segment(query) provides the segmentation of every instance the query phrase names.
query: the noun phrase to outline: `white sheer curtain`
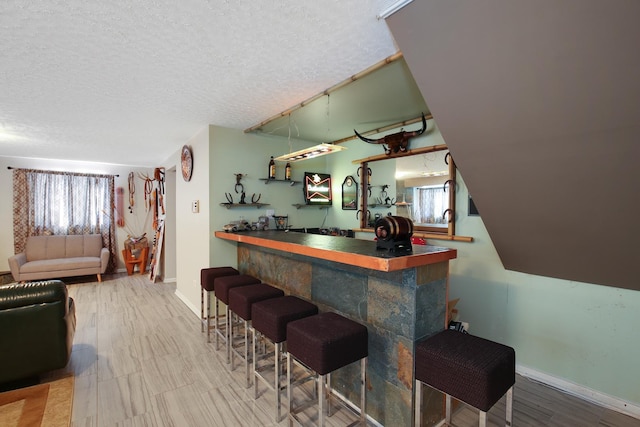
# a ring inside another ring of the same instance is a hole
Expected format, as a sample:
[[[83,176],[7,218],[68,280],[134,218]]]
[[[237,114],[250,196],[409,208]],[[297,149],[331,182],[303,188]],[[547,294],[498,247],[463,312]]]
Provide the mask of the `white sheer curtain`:
[[[448,196],[442,186],[434,186],[430,187],[417,187],[414,189],[413,212],[413,219],[415,223],[422,224],[446,224],[447,220],[443,216],[444,212],[448,206]]]
[[[34,172],[27,174],[28,185],[31,189],[34,199],[32,220],[34,229],[44,234],[99,234],[104,229],[108,229],[111,221],[110,208],[109,179],[105,177],[101,177]]]

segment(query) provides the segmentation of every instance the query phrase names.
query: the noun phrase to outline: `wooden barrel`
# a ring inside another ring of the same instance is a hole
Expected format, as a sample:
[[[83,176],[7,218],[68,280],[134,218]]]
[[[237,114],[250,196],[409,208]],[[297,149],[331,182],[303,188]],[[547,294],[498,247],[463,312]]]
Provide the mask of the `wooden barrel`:
[[[409,218],[398,216],[386,216],[377,220],[375,224],[375,234],[378,240],[387,241],[398,241],[410,239],[413,233],[413,223]]]

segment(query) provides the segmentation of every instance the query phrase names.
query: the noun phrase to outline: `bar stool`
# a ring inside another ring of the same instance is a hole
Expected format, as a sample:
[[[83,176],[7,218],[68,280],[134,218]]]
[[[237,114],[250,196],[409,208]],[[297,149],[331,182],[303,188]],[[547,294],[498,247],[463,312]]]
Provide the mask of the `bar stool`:
[[[207,268],[201,269],[201,332],[204,332],[204,327],[205,319],[204,315],[205,299],[205,293],[206,295],[206,300],[207,314],[206,318],[207,332],[207,342],[211,343],[210,336],[211,326],[210,322],[211,316],[211,309],[210,292],[214,292],[214,280],[219,277],[234,275],[238,275],[240,273],[235,268],[229,267],[213,267],[211,268]],[[216,327],[217,325],[217,316],[216,318]]]
[[[229,290],[238,287],[261,283],[260,280],[252,276],[243,274],[235,275],[219,277],[214,280],[215,303],[214,306],[214,317],[216,320],[216,326],[214,330],[215,336],[215,347],[217,351],[219,348],[219,336],[224,341],[226,349],[226,364],[230,363],[229,338],[229,331],[230,325],[228,305],[229,301]],[[227,313],[224,324],[224,335],[220,330],[220,325],[218,321],[219,301],[227,305]]]
[[[506,408],[506,426],[511,426],[512,418],[513,386],[515,382],[515,352],[513,348],[478,337],[452,330],[444,330],[418,343],[415,352],[415,426],[421,426],[421,389],[423,383],[446,394],[446,425],[451,423],[451,396],[480,410],[479,426],[486,427],[486,412],[506,393],[507,397]]]
[[[289,424],[294,421],[300,422],[296,415],[309,405],[304,403],[297,408],[292,407],[292,359],[297,360],[317,374],[318,415],[319,425],[324,426],[325,419],[324,415],[327,395],[331,396],[330,376],[331,372],[360,360],[361,364],[361,389],[360,416],[357,423],[366,425],[365,409],[366,405],[366,390],[365,386],[368,349],[368,332],[365,326],[332,312],[327,312],[287,323],[287,392],[289,408]],[[325,383],[329,383],[327,391]]]
[[[254,356],[252,360],[255,387],[254,392],[254,398],[258,399],[258,380],[262,380],[270,389],[276,391],[276,422],[280,422],[282,418],[281,411],[281,392],[280,369],[282,350],[286,340],[286,327],[289,322],[314,315],[318,313],[318,306],[294,296],[285,296],[283,297],[270,299],[255,303],[252,307],[253,348]],[[258,357],[256,352],[257,342],[256,337],[258,333],[273,343],[274,347],[274,383],[270,384],[266,377],[261,373],[265,370],[257,367]]]
[[[244,341],[243,343],[244,355],[237,351],[234,345],[234,341],[233,326],[230,327],[230,335],[228,335],[227,347],[231,355],[231,370],[234,370],[233,356],[236,355],[243,358],[245,363],[246,386],[250,388],[251,380],[249,366],[249,362],[251,355],[249,351],[249,339],[248,334],[252,317],[252,305],[257,302],[284,296],[284,292],[280,289],[274,287],[264,283],[236,287],[229,290],[229,303],[228,307],[231,326],[233,321],[231,318],[234,314],[241,318],[244,324]]]

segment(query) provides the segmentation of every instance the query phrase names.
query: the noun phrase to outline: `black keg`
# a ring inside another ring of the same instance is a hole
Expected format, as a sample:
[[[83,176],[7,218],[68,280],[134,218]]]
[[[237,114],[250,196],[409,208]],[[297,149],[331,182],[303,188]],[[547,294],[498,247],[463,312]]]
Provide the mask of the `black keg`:
[[[375,224],[375,235],[379,241],[409,241],[413,233],[413,222],[408,218],[400,216],[387,216],[378,219]]]

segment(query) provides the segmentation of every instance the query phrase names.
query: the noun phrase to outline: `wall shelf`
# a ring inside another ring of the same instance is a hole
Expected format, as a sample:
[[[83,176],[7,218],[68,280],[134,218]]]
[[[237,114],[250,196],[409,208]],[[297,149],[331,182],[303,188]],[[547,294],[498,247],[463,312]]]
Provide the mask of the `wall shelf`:
[[[291,205],[297,208],[295,209],[306,208],[312,208],[325,209],[329,207],[329,206],[308,205],[306,205],[308,204],[293,204]]]
[[[278,179],[260,178],[261,181],[265,181],[265,185],[267,185],[272,182],[288,183],[290,186],[294,186],[296,184],[300,182],[300,181]]]
[[[390,208],[397,205],[385,204],[368,204],[368,207],[371,208]]]
[[[263,206],[269,206],[269,204],[263,203],[247,203],[243,204],[237,203],[220,203],[220,205],[226,207],[227,209],[238,208],[254,208],[254,207],[258,209],[262,207]]]

